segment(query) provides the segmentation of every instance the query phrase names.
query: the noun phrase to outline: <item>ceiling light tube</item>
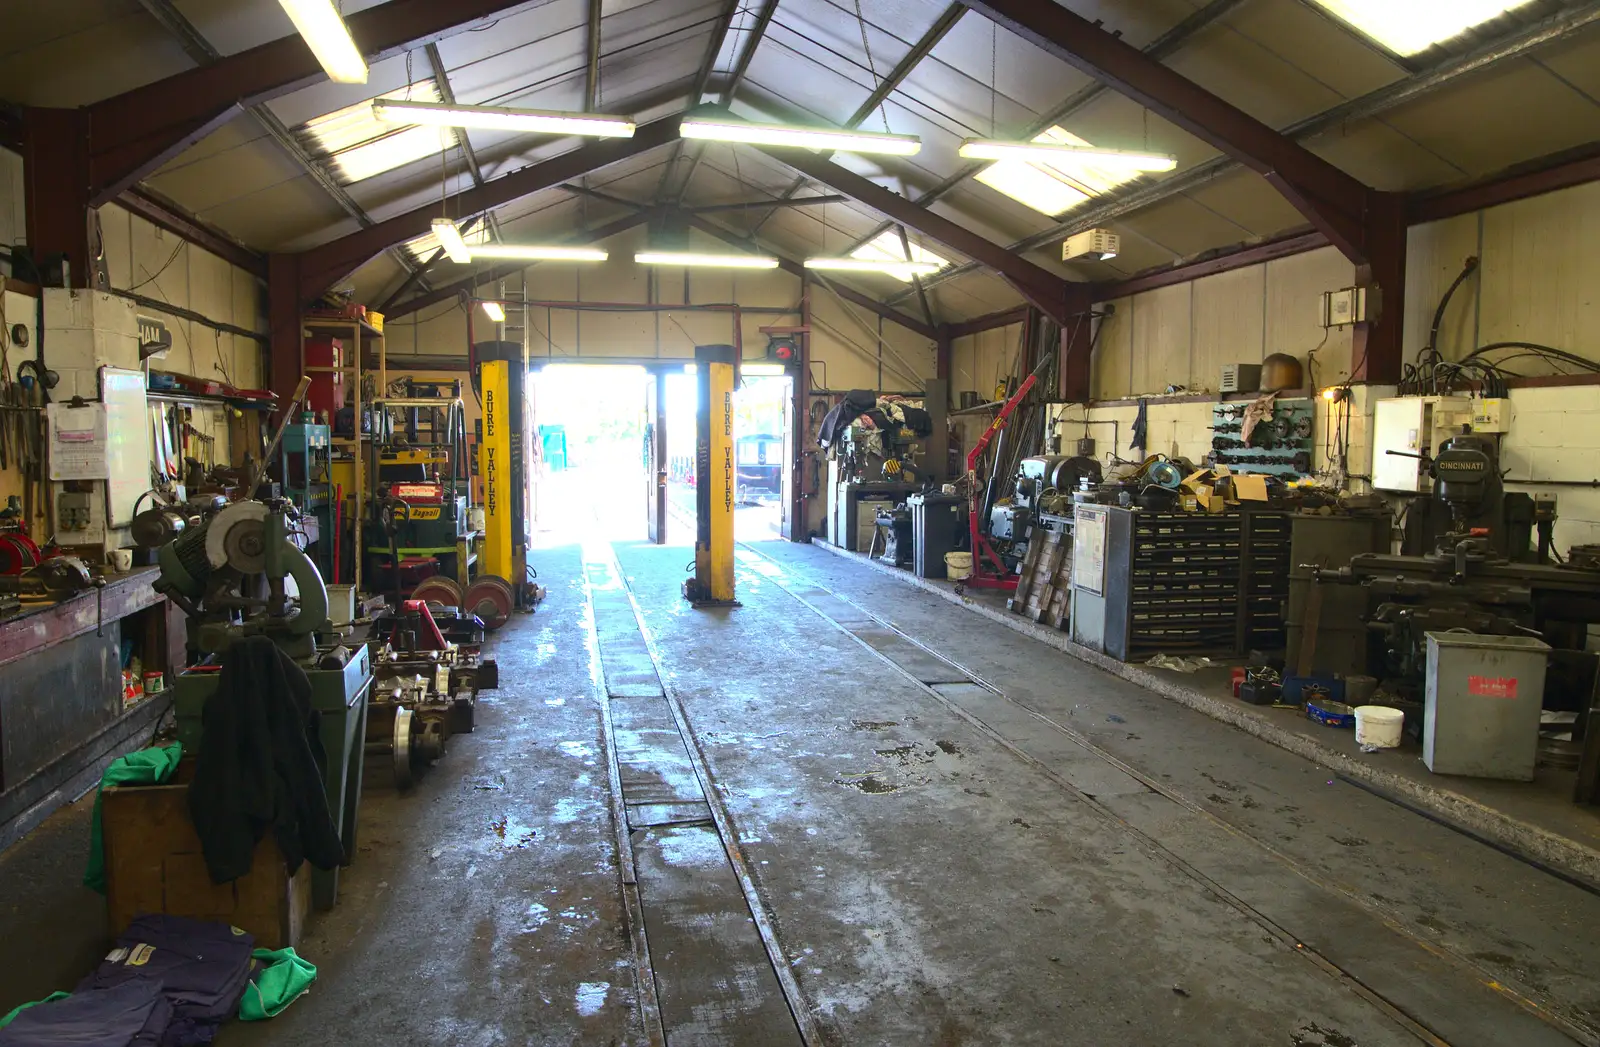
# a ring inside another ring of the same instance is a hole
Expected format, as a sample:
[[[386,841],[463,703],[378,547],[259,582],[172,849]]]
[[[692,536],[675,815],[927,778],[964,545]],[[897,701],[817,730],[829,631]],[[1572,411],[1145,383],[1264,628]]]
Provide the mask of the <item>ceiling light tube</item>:
[[[805,267],[818,270],[826,270],[885,273],[905,279],[911,276],[923,276],[935,274],[945,267],[941,264],[923,261],[900,261],[847,258],[811,258],[804,262]]]
[[[471,255],[456,224],[450,219],[441,217],[432,220],[432,231],[449,259],[458,264],[471,264]]]
[[[485,315],[494,323],[501,323],[505,321],[506,316],[502,303],[495,301],[484,300],[479,303]]]
[[[635,123],[621,116],[414,101],[380,98],[373,101],[373,117],[379,121],[395,124],[421,124],[457,127],[469,127],[543,134],[631,138],[635,133]]]
[[[368,78],[368,68],[345,23],[331,0],[279,0],[280,4],[303,39],[330,79],[338,83],[365,84]]]
[[[1009,160],[1056,165],[1076,165],[1139,171],[1162,172],[1174,170],[1177,162],[1176,156],[1082,146],[966,139],[960,148],[959,156],[969,159],[1002,161]]]
[[[500,244],[487,243],[473,246],[469,250],[473,258],[524,260],[586,261],[601,262],[608,260],[608,251],[596,248],[575,246]]]
[[[722,122],[697,119],[684,119],[680,125],[680,136],[687,138],[772,146],[838,150],[856,153],[869,153],[908,156],[917,154],[921,148],[920,139],[916,136],[881,133],[756,124],[739,121]]]
[[[743,254],[712,254],[692,252],[643,251],[634,255],[637,264],[762,269],[776,269],[780,261],[774,257]]]

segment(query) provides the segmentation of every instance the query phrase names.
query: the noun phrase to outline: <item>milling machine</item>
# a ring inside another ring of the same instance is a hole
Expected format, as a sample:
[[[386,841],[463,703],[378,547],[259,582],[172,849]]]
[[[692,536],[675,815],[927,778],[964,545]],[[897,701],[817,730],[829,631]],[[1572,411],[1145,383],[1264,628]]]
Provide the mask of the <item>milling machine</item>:
[[[1565,565],[1548,562],[1555,514],[1553,499],[1535,503],[1532,516],[1540,534],[1537,553],[1529,548],[1532,529],[1514,526],[1522,514],[1505,512],[1505,496],[1492,443],[1482,437],[1467,434],[1451,438],[1434,457],[1420,456],[1434,479],[1432,500],[1452,521],[1430,554],[1419,556],[1366,553],[1353,557],[1349,565],[1333,570],[1307,565],[1318,582],[1363,585],[1370,591],[1368,627],[1384,639],[1387,673],[1400,690],[1419,690],[1426,672],[1426,632],[1456,629],[1486,634],[1538,636],[1557,650],[1582,651],[1588,623],[1600,622],[1600,559],[1575,548]]]

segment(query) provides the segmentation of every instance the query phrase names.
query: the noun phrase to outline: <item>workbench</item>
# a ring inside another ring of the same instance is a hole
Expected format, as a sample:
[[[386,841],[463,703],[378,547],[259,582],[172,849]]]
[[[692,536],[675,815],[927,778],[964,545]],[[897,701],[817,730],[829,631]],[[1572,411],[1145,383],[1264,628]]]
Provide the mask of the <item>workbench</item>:
[[[125,709],[121,674],[123,639],[131,640],[149,670],[172,672],[183,663],[186,636],[184,616],[151,586],[159,571],[153,567],[108,577],[105,585],[59,601],[25,600],[21,609],[0,619],[0,850],[12,844],[56,809],[94,785],[113,758],[145,745],[168,701],[160,694]]]

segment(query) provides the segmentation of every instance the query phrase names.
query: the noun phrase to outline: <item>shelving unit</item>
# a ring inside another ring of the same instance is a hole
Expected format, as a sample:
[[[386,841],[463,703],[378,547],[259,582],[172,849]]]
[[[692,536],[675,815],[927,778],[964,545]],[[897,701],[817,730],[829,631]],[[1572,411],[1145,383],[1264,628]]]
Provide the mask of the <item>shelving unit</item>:
[[[386,388],[386,358],[383,333],[363,320],[309,314],[301,319],[301,357],[302,373],[309,376],[332,373],[345,375],[349,385],[347,405],[352,409],[351,436],[332,435],[330,441],[335,450],[348,449],[354,464],[352,490],[346,494],[353,497],[353,510],[350,514],[353,529],[351,581],[359,593],[362,582],[362,557],[366,483],[361,431],[362,420],[361,383],[363,361],[369,349],[375,349],[379,364],[379,390]],[[316,337],[340,338],[347,349],[344,367],[310,366],[306,364],[306,341]],[[330,419],[330,430],[337,434],[336,419]],[[342,535],[335,535],[335,542],[342,541]]]

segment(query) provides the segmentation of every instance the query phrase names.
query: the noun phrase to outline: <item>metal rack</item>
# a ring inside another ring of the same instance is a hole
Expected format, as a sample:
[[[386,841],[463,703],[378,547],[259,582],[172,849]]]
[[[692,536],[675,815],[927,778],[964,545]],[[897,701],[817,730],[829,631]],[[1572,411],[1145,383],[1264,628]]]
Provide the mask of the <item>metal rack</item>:
[[[334,448],[348,448],[354,463],[352,492],[354,509],[350,514],[353,528],[352,580],[357,592],[361,590],[362,574],[361,555],[364,505],[366,496],[361,433],[362,410],[361,395],[362,361],[369,346],[376,346],[379,365],[379,390],[387,388],[386,355],[382,332],[360,319],[305,315],[302,319],[300,344],[302,373],[306,375],[333,373],[346,375],[350,391],[347,405],[352,408],[352,431],[349,437],[332,436],[330,441]],[[344,339],[350,348],[343,367],[306,366],[306,339],[319,336],[329,336]],[[342,535],[335,535],[335,542],[342,540]]]

